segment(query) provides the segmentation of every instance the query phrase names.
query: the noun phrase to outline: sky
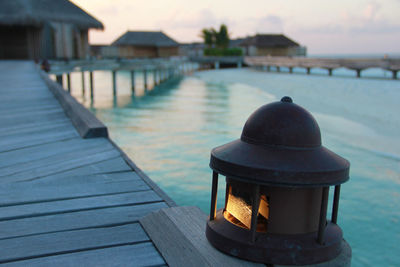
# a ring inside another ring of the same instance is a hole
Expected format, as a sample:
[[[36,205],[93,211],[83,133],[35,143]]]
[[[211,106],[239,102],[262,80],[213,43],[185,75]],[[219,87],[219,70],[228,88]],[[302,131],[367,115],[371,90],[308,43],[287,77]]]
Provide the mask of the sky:
[[[261,0],[147,0],[70,0],[104,23],[105,31],[90,30],[90,44],[110,44],[127,30],[148,31],[162,31],[178,42],[185,42],[201,41],[200,34],[201,29],[210,27],[219,28],[221,23],[225,23],[228,27],[231,38],[243,37],[260,33],[282,33],[299,43],[307,47],[309,54],[359,54],[370,53],[381,54],[400,53],[400,0],[382,0],[378,1],[364,0],[281,0],[277,1]]]

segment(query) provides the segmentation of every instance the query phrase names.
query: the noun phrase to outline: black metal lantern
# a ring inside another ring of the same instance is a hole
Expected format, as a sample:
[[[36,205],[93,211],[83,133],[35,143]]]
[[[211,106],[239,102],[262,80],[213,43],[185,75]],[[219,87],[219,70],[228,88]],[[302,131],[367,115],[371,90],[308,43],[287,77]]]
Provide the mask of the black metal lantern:
[[[252,261],[273,264],[300,265],[319,263],[333,259],[341,253],[343,236],[340,228],[337,224],[340,185],[349,179],[349,162],[321,145],[321,137],[319,127],[312,115],[303,108],[293,103],[291,97],[283,97],[281,101],[262,106],[251,115],[245,125],[240,139],[215,148],[211,152],[210,166],[213,170],[211,209],[206,229],[206,236],[212,245],[223,252]],[[216,211],[218,174],[226,176],[226,186],[225,205],[223,209]],[[332,217],[328,222],[326,218],[330,186],[335,186]]]

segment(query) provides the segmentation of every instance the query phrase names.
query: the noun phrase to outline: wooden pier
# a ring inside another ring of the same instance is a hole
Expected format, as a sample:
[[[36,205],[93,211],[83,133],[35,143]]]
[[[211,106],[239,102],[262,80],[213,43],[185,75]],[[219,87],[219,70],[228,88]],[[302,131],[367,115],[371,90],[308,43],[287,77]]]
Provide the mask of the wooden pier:
[[[128,266],[162,266],[166,264],[141,226],[138,222],[140,218],[149,213],[175,204],[107,137],[107,129],[93,116],[87,114],[79,115],[83,108],[75,101],[67,97],[50,80],[44,80],[33,63],[20,61],[0,61],[0,262],[9,266]]]
[[[55,61],[51,62],[51,69],[49,73],[56,76],[56,81],[63,86],[65,77],[66,79],[66,87],[68,91],[71,91],[71,73],[76,72],[81,72],[82,95],[85,95],[85,72],[89,72],[89,82],[90,98],[93,99],[95,92],[95,83],[94,72],[99,70],[110,71],[110,75],[112,79],[112,88],[113,96],[117,96],[118,92],[117,91],[117,73],[121,71],[129,71],[131,80],[131,91],[133,96],[137,87],[136,82],[138,75],[141,75],[143,79],[143,88],[145,92],[149,89],[149,77],[152,75],[153,86],[156,86],[171,78],[177,77],[185,74],[190,73],[196,69],[198,65],[184,58],[180,59],[177,59],[134,59],[130,60],[126,59],[116,60],[80,60],[64,62],[66,61]]]
[[[268,71],[273,67],[279,72],[281,67],[285,67],[289,69],[289,73],[293,73],[293,68],[305,68],[307,74],[311,74],[311,69],[316,68],[324,69],[328,71],[328,75],[332,75],[334,70],[340,68],[346,68],[355,71],[358,78],[360,78],[363,70],[371,68],[379,68],[392,72],[392,79],[397,79],[398,73],[400,70],[400,59],[339,59],[317,58],[293,57],[245,57],[244,61],[246,65]]]

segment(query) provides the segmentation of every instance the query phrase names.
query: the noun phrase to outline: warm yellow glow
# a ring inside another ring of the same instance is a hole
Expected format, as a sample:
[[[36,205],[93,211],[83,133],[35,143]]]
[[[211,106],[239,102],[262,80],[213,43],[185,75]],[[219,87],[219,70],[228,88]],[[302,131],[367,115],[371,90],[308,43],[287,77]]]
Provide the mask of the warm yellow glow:
[[[251,229],[252,206],[248,204],[241,198],[230,194],[228,196],[227,209],[226,207],[227,214],[224,214],[225,218],[237,225]],[[257,216],[260,215],[265,218],[264,220],[269,218],[269,205],[267,200],[264,194],[260,199],[260,204]],[[265,225],[261,227],[261,225],[257,225],[258,231],[266,231]]]
[[[264,195],[261,199],[259,209],[259,214],[260,214],[266,219],[270,218],[269,217],[269,205]]]
[[[233,216],[248,228],[250,229],[251,223],[251,217],[252,213],[251,206],[246,203],[243,199],[236,197],[229,193],[228,197],[228,201],[226,210]]]

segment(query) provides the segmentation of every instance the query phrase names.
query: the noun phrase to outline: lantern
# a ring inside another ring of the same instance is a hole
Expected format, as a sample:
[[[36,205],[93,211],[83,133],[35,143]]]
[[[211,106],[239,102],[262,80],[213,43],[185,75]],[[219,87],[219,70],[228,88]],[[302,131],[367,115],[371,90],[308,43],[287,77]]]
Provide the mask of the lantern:
[[[283,97],[281,101],[262,106],[251,115],[244,126],[240,139],[215,148],[211,152],[210,166],[213,171],[210,217],[207,222],[206,235],[210,243],[219,250],[234,256],[252,261],[269,264],[302,265],[330,261],[341,253],[343,245],[343,234],[337,223],[340,185],[349,179],[349,162],[321,145],[321,138],[319,126],[311,114],[303,108],[293,103],[291,97]],[[218,177],[219,173],[226,177],[225,208],[216,211]],[[329,191],[330,186],[334,186],[334,196],[331,221],[326,220]]]

